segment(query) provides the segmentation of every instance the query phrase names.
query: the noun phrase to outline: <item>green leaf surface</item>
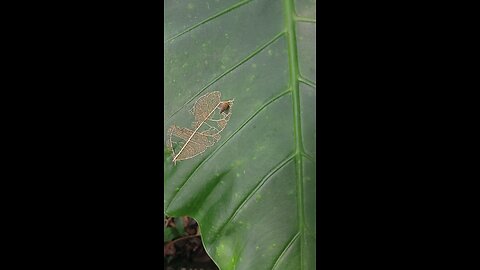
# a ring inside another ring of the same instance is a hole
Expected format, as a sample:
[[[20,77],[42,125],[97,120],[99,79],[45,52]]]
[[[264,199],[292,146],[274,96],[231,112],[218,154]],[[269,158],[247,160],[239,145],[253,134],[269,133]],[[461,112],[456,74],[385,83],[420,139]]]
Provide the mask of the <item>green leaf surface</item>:
[[[316,78],[315,47],[315,0],[271,0],[235,1],[231,0],[183,1],[168,0],[163,3],[165,8],[164,35],[164,137],[171,125],[190,127],[194,117],[189,111],[200,96],[208,92],[220,91],[224,100],[235,99],[230,120],[217,143],[196,157],[173,164],[171,153],[165,152],[164,199],[164,212],[169,216],[192,216],[199,223],[205,248],[220,269],[315,269],[316,214],[315,203],[316,172],[315,117]]]

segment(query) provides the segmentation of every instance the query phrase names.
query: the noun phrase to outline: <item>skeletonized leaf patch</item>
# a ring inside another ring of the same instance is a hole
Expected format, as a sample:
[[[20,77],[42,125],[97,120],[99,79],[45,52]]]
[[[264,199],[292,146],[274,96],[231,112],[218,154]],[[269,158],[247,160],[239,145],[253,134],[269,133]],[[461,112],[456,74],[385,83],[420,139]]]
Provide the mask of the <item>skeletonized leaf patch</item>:
[[[221,139],[220,134],[224,129],[229,121],[234,100],[221,101],[221,94],[218,90],[201,96],[195,103],[193,107],[190,111],[194,116],[194,120],[191,128],[180,127],[174,124],[167,130],[167,140],[166,144],[173,154],[173,162],[190,159],[204,152],[208,147],[212,146]]]

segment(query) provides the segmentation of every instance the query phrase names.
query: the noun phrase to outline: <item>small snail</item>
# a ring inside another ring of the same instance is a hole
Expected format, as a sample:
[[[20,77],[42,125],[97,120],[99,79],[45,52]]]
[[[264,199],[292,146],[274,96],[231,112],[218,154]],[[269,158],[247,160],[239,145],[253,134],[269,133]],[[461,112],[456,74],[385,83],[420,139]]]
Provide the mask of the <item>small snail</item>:
[[[227,101],[225,102],[221,102],[218,107],[220,109],[220,113],[226,112],[227,113],[228,113],[228,109],[229,111],[231,105],[231,101]]]

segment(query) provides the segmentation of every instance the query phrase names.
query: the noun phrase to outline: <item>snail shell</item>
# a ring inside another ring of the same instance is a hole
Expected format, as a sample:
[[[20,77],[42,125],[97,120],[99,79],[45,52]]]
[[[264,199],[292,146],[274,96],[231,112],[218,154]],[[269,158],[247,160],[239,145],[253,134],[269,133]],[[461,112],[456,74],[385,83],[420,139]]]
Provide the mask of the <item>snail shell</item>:
[[[218,108],[220,109],[220,113],[222,113],[226,111],[228,112],[228,111],[230,107],[230,102],[226,101],[228,102],[223,102],[219,104]]]

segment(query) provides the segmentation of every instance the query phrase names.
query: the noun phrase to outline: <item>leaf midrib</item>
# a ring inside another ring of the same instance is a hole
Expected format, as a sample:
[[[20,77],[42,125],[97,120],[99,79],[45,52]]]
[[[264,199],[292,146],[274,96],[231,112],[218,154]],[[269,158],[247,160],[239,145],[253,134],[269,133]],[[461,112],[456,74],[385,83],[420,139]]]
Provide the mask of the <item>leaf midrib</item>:
[[[304,234],[304,226],[305,222],[303,197],[304,199],[303,188],[303,148],[301,124],[300,97],[299,88],[299,72],[297,46],[296,41],[295,18],[294,0],[284,0],[283,4],[284,6],[285,28],[288,47],[289,64],[290,86],[292,91],[292,95],[294,123],[295,156],[295,170],[297,194],[297,207],[299,227],[300,247],[300,268],[304,270],[304,243],[305,239]]]

